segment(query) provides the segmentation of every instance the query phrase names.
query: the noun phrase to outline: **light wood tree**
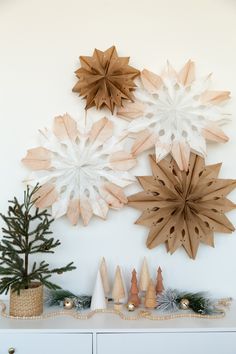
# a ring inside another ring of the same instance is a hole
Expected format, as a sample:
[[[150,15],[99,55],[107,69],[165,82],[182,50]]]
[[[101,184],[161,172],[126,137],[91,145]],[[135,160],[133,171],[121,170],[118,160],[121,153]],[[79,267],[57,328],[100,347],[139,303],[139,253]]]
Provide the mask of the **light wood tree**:
[[[158,266],[157,275],[156,291],[156,294],[158,294],[162,293],[164,289],[163,280],[162,273],[162,269],[159,267]]]
[[[102,309],[106,309],[107,305],[107,300],[106,302],[105,296],[104,289],[100,272],[100,270],[98,270],[96,281],[92,297],[91,306],[92,307],[90,307],[93,312],[93,310]]]
[[[147,257],[144,257],[141,269],[139,283],[139,288],[142,292],[146,292],[149,284],[150,278],[150,274],[148,264],[146,258]]]
[[[106,262],[105,258],[103,256],[100,266],[100,271],[103,285],[105,294],[108,298],[110,291],[110,284],[108,274]]]
[[[121,267],[117,266],[115,276],[112,292],[112,297],[114,301],[115,305],[119,305],[117,306],[113,306],[118,308],[121,304],[121,300],[125,297],[125,291],[122,277],[120,268]]]
[[[119,301],[123,304],[127,304],[128,300],[128,293],[125,279],[124,275],[123,270],[124,269],[120,268],[122,280],[123,282],[125,296]]]
[[[151,279],[149,282],[148,288],[146,292],[145,300],[145,304],[144,302],[146,308],[153,309],[157,307],[157,303],[155,287],[153,282]]]

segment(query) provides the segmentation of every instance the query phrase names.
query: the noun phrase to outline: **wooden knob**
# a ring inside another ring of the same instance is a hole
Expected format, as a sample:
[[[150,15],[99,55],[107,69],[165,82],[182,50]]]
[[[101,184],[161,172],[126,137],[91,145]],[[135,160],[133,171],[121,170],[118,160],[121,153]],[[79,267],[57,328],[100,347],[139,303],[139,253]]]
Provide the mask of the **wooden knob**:
[[[15,352],[15,348],[9,348],[8,351],[9,354],[14,354]]]

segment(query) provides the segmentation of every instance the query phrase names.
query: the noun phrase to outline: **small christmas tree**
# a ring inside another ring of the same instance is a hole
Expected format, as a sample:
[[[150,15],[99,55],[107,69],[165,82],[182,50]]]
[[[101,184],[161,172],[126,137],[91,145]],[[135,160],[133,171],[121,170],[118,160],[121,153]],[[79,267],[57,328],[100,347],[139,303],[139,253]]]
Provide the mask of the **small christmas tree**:
[[[148,288],[146,293],[145,302],[145,307],[151,309],[153,309],[157,307],[157,301],[156,296],[155,287],[152,280],[150,280]]]
[[[120,268],[121,267],[117,266],[116,270],[114,283],[112,293],[112,298],[113,298],[115,303],[118,304],[122,303],[119,301],[122,300],[125,296],[125,291],[122,277]]]
[[[145,256],[142,265],[140,276],[139,285],[139,289],[144,292],[146,292],[149,284],[150,279],[150,275],[148,266],[147,261]]]
[[[126,304],[128,300],[128,293],[126,285],[126,283],[123,271],[124,270],[120,269],[121,273],[122,283],[123,281],[124,292],[124,296],[120,301],[122,304]]]
[[[108,275],[107,267],[106,262],[104,257],[103,256],[100,266],[100,271],[103,285],[104,289],[105,295],[108,296],[110,292],[110,285]]]
[[[160,267],[158,267],[157,274],[157,279],[156,290],[156,294],[159,294],[163,292],[164,290],[163,282],[162,271]]]
[[[39,211],[39,209],[34,207],[35,200],[35,196],[40,187],[37,185],[31,192],[28,186],[24,194],[24,200],[22,204],[18,201],[16,197],[11,201],[9,201],[8,215],[0,214],[6,226],[2,228],[3,237],[0,243],[0,293],[8,293],[10,288],[19,294],[20,290],[30,288],[34,282],[40,283],[51,289],[59,289],[59,286],[49,281],[49,279],[54,273],[58,274],[75,269],[72,262],[61,268],[49,269],[49,264],[43,260],[38,265],[36,261],[32,263],[31,270],[29,265],[30,256],[42,253],[54,253],[54,249],[60,245],[59,239],[55,241],[53,237],[47,237],[53,233],[49,230],[53,220],[47,210]]]
[[[128,302],[131,303],[133,303],[137,308],[141,302],[138,294],[139,292],[137,284],[137,280],[136,271],[134,268],[132,272],[131,284],[131,288],[130,290]]]
[[[107,300],[106,302],[105,295],[102,280],[100,270],[98,270],[96,280],[94,289],[91,302],[91,306],[90,308],[92,311],[97,310],[106,309],[107,305]]]

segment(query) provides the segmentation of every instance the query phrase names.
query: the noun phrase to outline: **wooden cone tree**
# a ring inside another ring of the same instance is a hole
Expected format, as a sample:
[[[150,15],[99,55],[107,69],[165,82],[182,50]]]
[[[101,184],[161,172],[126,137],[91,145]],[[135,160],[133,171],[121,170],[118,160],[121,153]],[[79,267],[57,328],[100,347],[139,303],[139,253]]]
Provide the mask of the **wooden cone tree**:
[[[145,303],[144,303],[146,308],[153,309],[157,307],[157,303],[155,287],[152,280],[150,280],[149,283],[148,290],[147,288],[145,299]]]
[[[146,257],[144,257],[141,270],[139,284],[139,289],[144,292],[146,292],[149,284],[150,279],[150,275],[148,266],[147,262]]]
[[[136,271],[137,270],[133,269],[132,274],[131,283],[131,287],[130,289],[128,302],[133,303],[137,308],[141,302],[138,294],[139,292],[137,284],[137,280]]]
[[[107,267],[106,262],[104,257],[103,256],[100,266],[100,271],[105,295],[108,296],[110,292],[110,285],[108,275]]]
[[[125,296],[125,291],[122,277],[120,268],[121,267],[117,266],[116,270],[114,283],[112,293],[112,297],[114,301],[116,304],[120,304],[120,300],[122,300]]]
[[[157,274],[157,279],[156,290],[156,294],[159,294],[163,292],[164,290],[163,282],[162,271],[160,267],[158,267]]]
[[[96,281],[92,297],[90,310],[91,308],[92,312],[93,310],[102,309],[106,309],[107,305],[107,303],[105,297],[104,290],[101,277],[100,270],[98,270]]]
[[[119,301],[123,304],[126,304],[128,300],[128,293],[126,284],[124,276],[122,269],[120,269],[121,271],[121,276],[123,283],[125,296]]]

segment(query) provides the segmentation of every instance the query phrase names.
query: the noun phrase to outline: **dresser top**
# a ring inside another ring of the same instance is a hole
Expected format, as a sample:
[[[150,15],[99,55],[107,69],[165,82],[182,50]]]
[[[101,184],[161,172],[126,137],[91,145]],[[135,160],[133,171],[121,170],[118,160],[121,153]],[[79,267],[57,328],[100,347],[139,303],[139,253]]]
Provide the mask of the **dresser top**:
[[[179,318],[168,320],[152,320],[148,319],[132,320],[122,320],[117,314],[108,314],[100,313],[96,314],[91,318],[87,320],[81,320],[66,316],[35,320],[16,320],[0,317],[0,332],[36,332],[41,333],[60,332],[87,333],[97,332],[95,333],[114,332],[193,332],[224,331],[236,331],[236,304],[235,300],[227,311],[226,309],[226,317],[219,319],[191,318]],[[58,310],[58,308],[45,309],[45,313]],[[138,312],[127,313],[127,317],[134,315]],[[153,314],[158,314],[154,310]]]

